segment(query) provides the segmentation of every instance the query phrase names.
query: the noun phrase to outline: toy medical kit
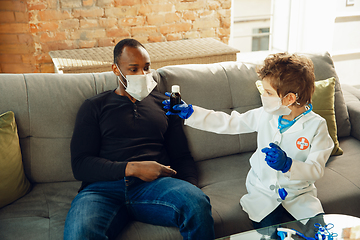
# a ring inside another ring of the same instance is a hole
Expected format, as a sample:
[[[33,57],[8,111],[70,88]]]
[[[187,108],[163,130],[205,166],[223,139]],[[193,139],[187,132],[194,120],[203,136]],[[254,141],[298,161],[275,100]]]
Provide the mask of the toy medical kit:
[[[292,238],[292,235],[297,235],[307,240],[333,240],[335,236],[336,238],[339,234],[330,232],[328,231],[334,227],[335,226],[331,223],[330,223],[324,226],[318,223],[314,223],[314,227],[318,229],[318,230],[315,234],[314,238],[310,237],[307,237],[303,234],[293,229],[283,228],[277,228],[277,234],[281,239],[282,240],[294,240],[294,238]]]

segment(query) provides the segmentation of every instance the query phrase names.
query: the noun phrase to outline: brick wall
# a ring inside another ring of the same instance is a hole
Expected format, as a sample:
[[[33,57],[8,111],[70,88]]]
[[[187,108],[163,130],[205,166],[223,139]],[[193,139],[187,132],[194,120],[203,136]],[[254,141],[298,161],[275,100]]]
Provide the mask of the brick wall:
[[[6,1],[0,0],[0,30],[1,44],[0,53],[0,71],[5,73],[50,72],[54,71],[52,62],[48,52],[54,50],[72,49],[107,46],[113,46],[121,39],[131,37],[138,39],[141,43],[168,41],[209,37],[213,37],[227,43],[230,35],[230,14],[231,0],[21,0]]]
[[[12,0],[4,1],[0,0],[0,72],[10,73],[31,72],[36,72],[36,62],[34,54],[35,52],[35,46],[32,35],[29,28],[29,16],[26,2],[17,0]]]

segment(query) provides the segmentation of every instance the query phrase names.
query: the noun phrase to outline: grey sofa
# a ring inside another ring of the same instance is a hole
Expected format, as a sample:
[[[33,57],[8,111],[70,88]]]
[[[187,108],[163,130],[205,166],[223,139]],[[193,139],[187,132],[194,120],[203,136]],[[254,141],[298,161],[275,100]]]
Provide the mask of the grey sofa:
[[[74,179],[71,169],[69,146],[75,119],[78,109],[85,99],[103,91],[116,88],[117,80],[112,72],[90,74],[0,74],[0,113],[11,110],[15,112],[19,133],[25,172],[33,187],[30,193],[0,210],[0,240],[25,239],[50,239],[55,240],[62,239],[64,222],[72,200],[77,193],[80,183]],[[209,133],[185,127],[186,134],[199,171],[199,186],[210,197],[215,225],[216,236],[220,237],[252,229],[252,225],[239,203],[240,197],[246,193],[245,179],[250,166],[248,160],[256,146],[256,133],[232,136]],[[255,85],[257,78],[254,66],[234,62],[214,63],[216,64],[170,66],[161,68],[154,72],[154,76],[158,83],[158,91],[164,92],[170,89],[172,84],[180,84],[183,99],[187,102],[207,108],[229,112],[234,109],[243,112],[261,105],[260,97]],[[339,141],[344,154],[340,156],[332,156],[328,161],[324,177],[316,183],[318,194],[326,213],[340,213],[360,217],[360,173],[360,90],[352,86],[340,86],[337,78],[335,97],[335,108]],[[117,239],[182,239],[176,228],[155,226],[137,222],[130,222],[127,228]],[[318,80],[337,76],[330,55],[326,53],[310,55],[315,65],[315,73]]]

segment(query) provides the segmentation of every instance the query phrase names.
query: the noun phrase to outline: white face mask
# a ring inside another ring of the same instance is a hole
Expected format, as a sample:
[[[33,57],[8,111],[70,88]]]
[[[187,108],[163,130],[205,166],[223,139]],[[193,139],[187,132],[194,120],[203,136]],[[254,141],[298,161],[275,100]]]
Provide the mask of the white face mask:
[[[282,105],[282,101],[280,97],[266,97],[262,95],[261,94],[261,99],[263,106],[264,110],[270,114],[281,116],[282,115],[288,115],[291,113],[291,109],[287,108],[289,107],[287,106]]]
[[[124,76],[117,65],[116,63],[116,65],[119,71],[123,77],[127,82],[127,86],[126,87],[118,75],[117,76],[119,80],[124,87],[126,92],[131,96],[137,100],[140,101],[147,97],[150,94],[157,84],[154,80],[152,76],[152,72],[144,75],[128,75]]]

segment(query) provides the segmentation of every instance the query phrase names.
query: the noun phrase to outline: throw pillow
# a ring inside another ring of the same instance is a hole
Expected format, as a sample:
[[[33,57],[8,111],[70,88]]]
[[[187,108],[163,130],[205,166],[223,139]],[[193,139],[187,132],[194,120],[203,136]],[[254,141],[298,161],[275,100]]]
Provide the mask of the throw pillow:
[[[334,104],[335,82],[336,81],[334,77],[324,80],[320,80],[315,82],[315,90],[312,99],[313,111],[318,114],[326,120],[329,134],[334,142],[334,147],[331,155],[339,155],[343,154],[343,150],[340,148],[339,143],[337,137],[337,130],[335,116]],[[255,83],[261,95],[263,92],[262,82],[259,80]]]
[[[342,155],[344,151],[340,148],[337,136],[337,129],[336,124],[334,104],[335,98],[334,99],[335,89],[335,85],[336,79],[333,77],[325,80],[315,81],[315,91],[312,98],[313,106],[313,111],[321,116],[326,120],[329,133],[334,142],[334,147],[331,155]]]
[[[0,115],[0,208],[5,206],[9,204],[23,196],[28,193],[31,187],[30,183],[26,177],[24,173],[22,158],[16,124],[14,114],[12,111],[10,111]]]

